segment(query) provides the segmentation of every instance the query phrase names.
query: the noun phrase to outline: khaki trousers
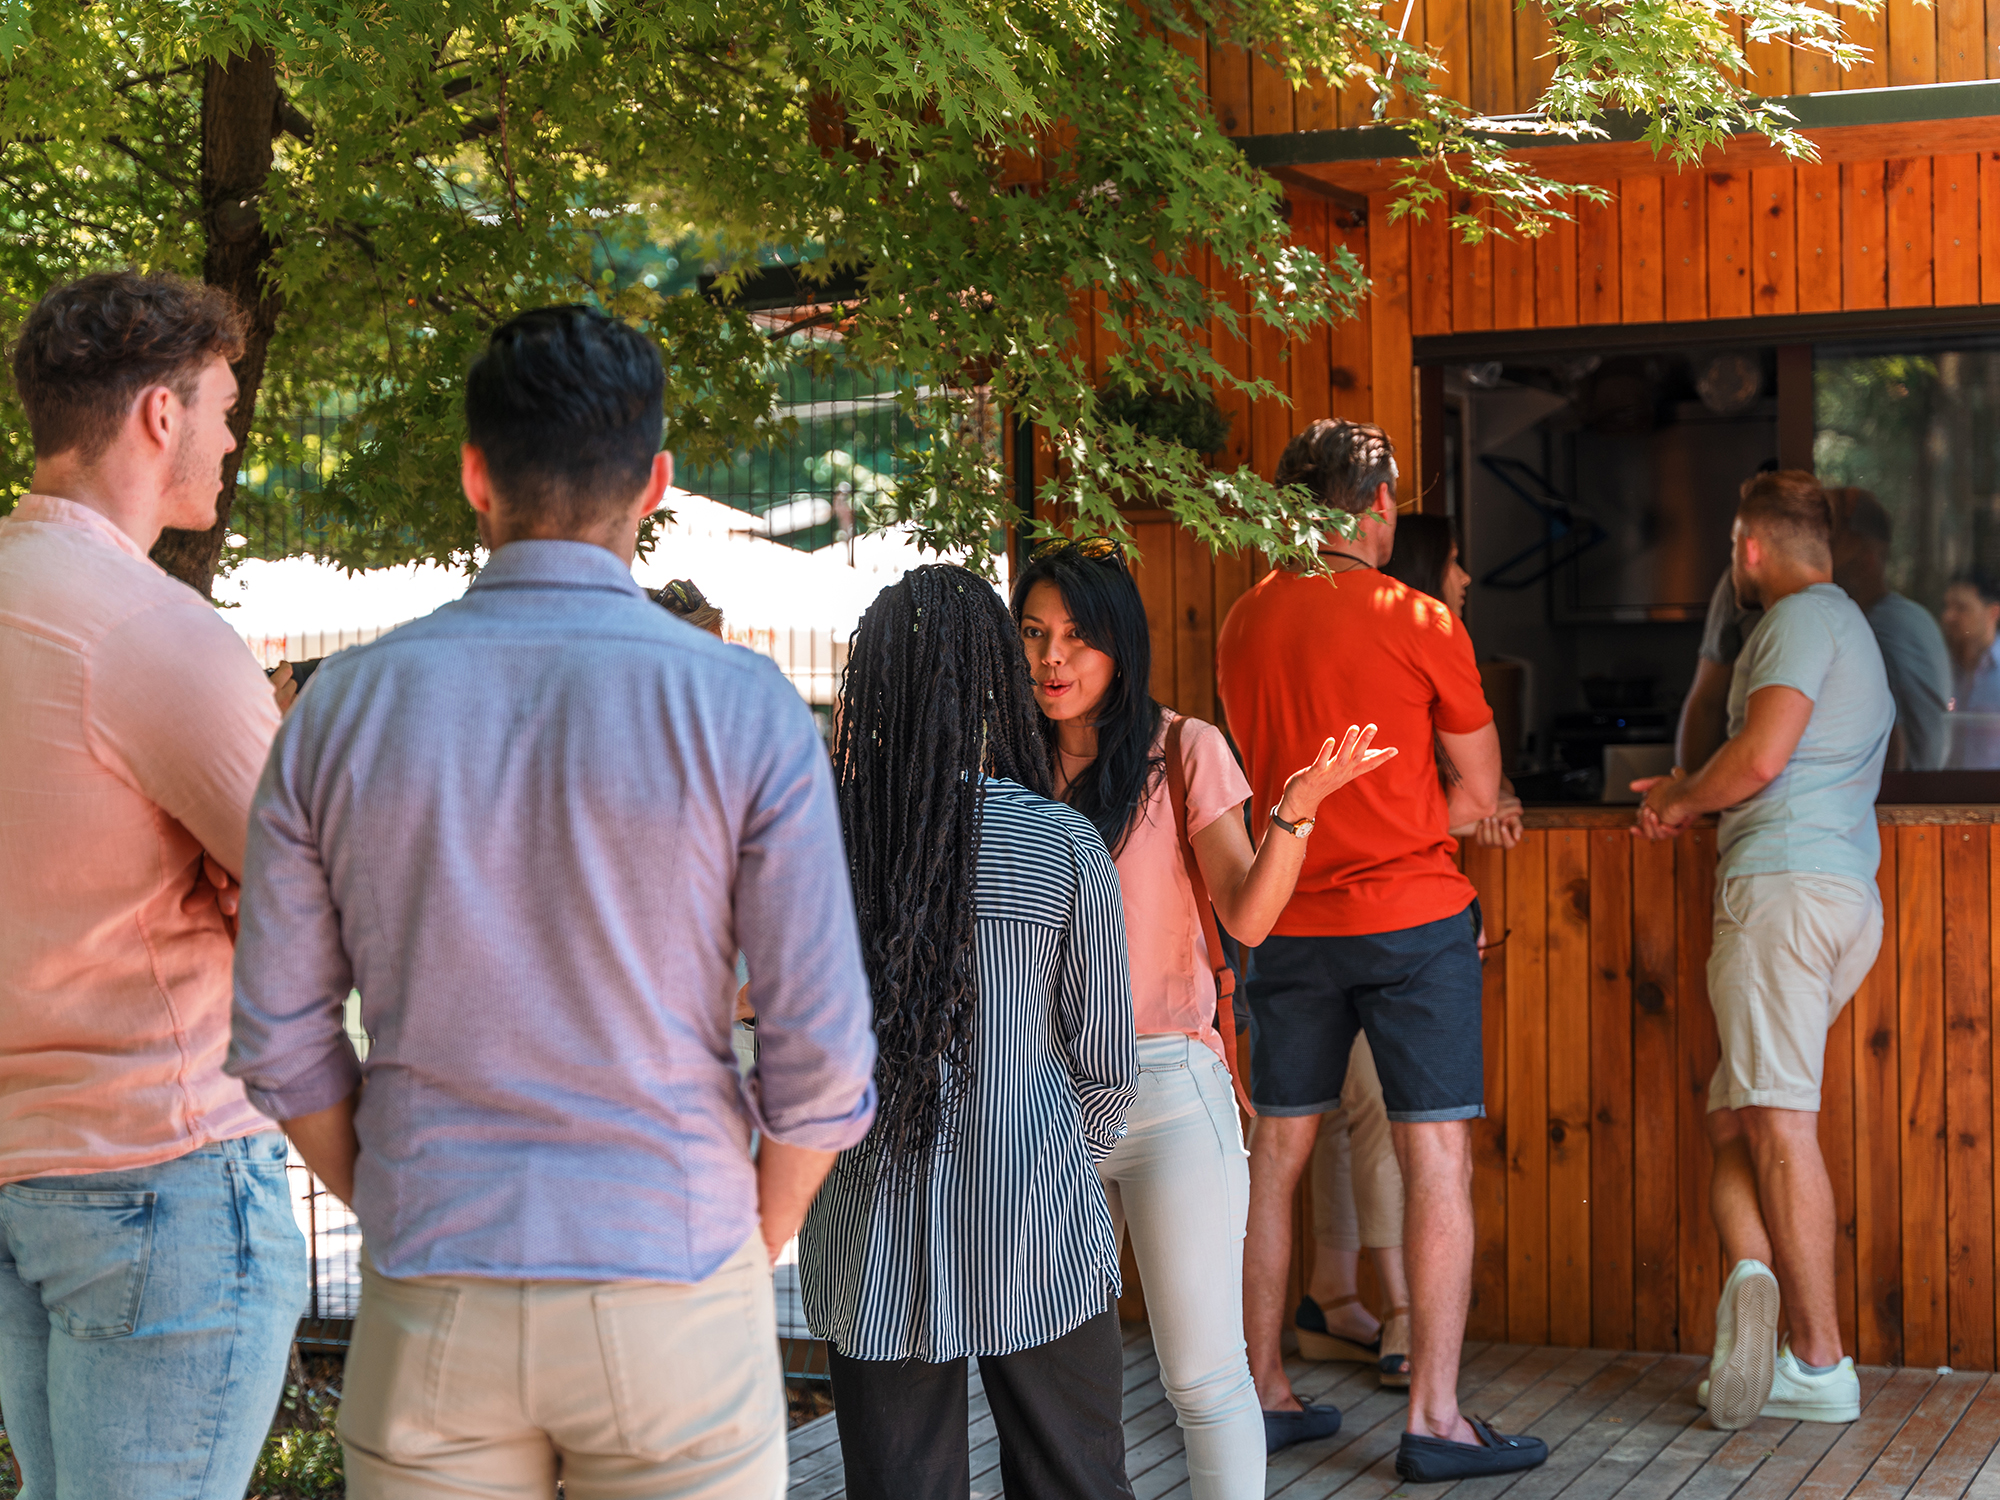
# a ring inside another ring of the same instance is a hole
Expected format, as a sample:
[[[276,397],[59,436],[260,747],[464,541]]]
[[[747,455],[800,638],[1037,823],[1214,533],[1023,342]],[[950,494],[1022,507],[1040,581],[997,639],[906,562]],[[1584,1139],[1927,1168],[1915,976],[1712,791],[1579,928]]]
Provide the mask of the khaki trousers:
[[[1400,1247],[1403,1239],[1404,1195],[1381,1085],[1366,1034],[1356,1036],[1338,1108],[1321,1116],[1311,1164],[1312,1197],[1315,1238],[1322,1247],[1338,1251]]]
[[[531,1497],[549,1500],[559,1476],[571,1500],[778,1500],[787,1488],[786,1409],[776,1336],[771,1275],[760,1237],[756,1236],[716,1273],[701,1283],[574,1282],[447,1277],[385,1278],[366,1265],[339,1423],[351,1500],[415,1500],[419,1497]]]

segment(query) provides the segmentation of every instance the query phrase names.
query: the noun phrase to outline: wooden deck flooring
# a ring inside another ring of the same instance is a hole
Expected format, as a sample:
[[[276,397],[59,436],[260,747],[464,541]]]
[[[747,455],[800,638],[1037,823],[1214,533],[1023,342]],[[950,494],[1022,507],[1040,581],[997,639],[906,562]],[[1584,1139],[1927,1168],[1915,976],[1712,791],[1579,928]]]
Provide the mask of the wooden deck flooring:
[[[1736,1435],[1714,1430],[1695,1403],[1695,1386],[1706,1373],[1705,1357],[1474,1343],[1466,1348],[1460,1388],[1464,1409],[1493,1420],[1502,1431],[1527,1431],[1546,1439],[1552,1451],[1546,1466],[1521,1475],[1440,1486],[1405,1485],[1394,1476],[1393,1460],[1403,1421],[1404,1396],[1378,1388],[1372,1370],[1353,1365],[1293,1362],[1293,1384],[1303,1398],[1332,1402],[1346,1414],[1340,1434],[1272,1457],[1265,1495],[1293,1500],[1385,1500],[1389,1496],[1465,1500],[1815,1500],[2000,1500],[2000,1376],[1869,1367],[1861,1372],[1861,1420],[1846,1426],[1763,1420]],[[1146,1330],[1140,1325],[1127,1329],[1124,1407],[1129,1473],[1137,1500],[1186,1500],[1189,1493],[1181,1440]],[[833,1500],[844,1495],[835,1419],[829,1415],[792,1433],[790,1500]],[[997,1442],[975,1371],[972,1398],[972,1500],[1000,1497]]]

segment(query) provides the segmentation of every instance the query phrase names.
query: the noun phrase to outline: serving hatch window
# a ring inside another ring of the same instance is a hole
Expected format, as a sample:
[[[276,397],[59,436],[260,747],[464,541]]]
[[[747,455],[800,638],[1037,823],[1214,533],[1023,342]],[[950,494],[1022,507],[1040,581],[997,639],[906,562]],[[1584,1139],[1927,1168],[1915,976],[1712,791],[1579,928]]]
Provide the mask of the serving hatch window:
[[[1908,737],[1917,748],[1905,757],[1904,771],[2000,771],[2000,516],[2000,339],[1978,343],[1817,348],[1813,366],[1814,464],[1820,478],[1850,518],[1843,583],[1868,610],[1872,623],[1898,613],[1907,639],[1885,639],[1885,654],[1904,654],[1902,699],[1928,697],[1930,678],[1943,672],[1939,733]],[[1938,711],[1905,701],[1904,716]]]

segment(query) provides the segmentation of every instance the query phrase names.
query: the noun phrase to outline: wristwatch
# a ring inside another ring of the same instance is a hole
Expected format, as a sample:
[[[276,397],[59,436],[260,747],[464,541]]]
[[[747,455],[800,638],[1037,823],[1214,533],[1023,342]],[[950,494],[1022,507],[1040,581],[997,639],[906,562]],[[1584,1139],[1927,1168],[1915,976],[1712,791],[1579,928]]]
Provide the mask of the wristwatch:
[[[1296,823],[1284,820],[1275,806],[1270,815],[1270,822],[1274,827],[1299,839],[1304,839],[1310,836],[1316,825],[1316,818],[1309,818]]]

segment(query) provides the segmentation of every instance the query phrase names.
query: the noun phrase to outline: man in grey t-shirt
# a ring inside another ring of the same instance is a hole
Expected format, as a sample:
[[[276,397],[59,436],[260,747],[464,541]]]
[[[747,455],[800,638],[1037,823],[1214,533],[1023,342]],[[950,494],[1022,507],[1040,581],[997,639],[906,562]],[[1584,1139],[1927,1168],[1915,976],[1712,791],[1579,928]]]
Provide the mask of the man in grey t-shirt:
[[[1943,765],[1947,747],[1945,728],[1952,692],[1951,663],[1938,622],[1920,605],[1889,588],[1885,571],[1893,523],[1879,501],[1864,489],[1843,489],[1828,493],[1835,520],[1832,540],[1833,580],[1861,608],[1879,647],[1895,707],[1895,729],[1886,764],[1889,769],[1933,770]],[[1714,590],[1707,610],[1696,677],[1684,703],[1678,731],[1678,762],[1684,770],[1698,769],[1725,739],[1731,675],[1747,634],[1762,616],[1760,607],[1739,603],[1731,574],[1725,572]]]
[[[1645,795],[1635,832],[1651,838],[1672,838],[1705,813],[1721,813],[1717,897],[1707,983],[1723,1054],[1709,1089],[1707,1125],[1714,1157],[1710,1204],[1732,1266],[1719,1302],[1706,1404],[1717,1427],[1739,1430],[1764,1414],[1797,1420],[1852,1421],[1859,1413],[1859,1388],[1851,1360],[1842,1356],[1834,1293],[1835,1208],[1816,1133],[1827,1030],[1872,967],[1882,939],[1882,911],[1875,883],[1880,843],[1873,811],[1895,708],[1875,636],[1857,605],[1831,581],[1831,513],[1825,494],[1809,473],[1782,470],[1747,481],[1733,531],[1732,573],[1738,599],[1764,607],[1731,669],[1727,742],[1695,772],[1634,783]],[[1792,1331],[1785,1350],[1775,1344],[1781,1293]]]

